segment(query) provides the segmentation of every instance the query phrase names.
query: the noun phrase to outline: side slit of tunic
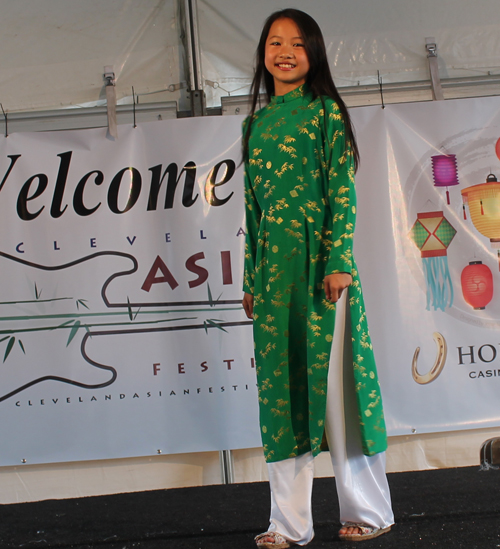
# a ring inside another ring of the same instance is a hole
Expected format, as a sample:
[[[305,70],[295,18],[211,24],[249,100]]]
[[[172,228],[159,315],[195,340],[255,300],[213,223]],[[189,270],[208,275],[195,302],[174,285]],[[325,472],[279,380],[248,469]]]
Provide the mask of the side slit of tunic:
[[[385,452],[371,456],[364,456],[362,448],[359,427],[353,415],[357,408],[352,371],[351,334],[346,292],[344,292],[339,302],[329,367],[326,421],[326,431],[335,478],[340,508],[340,520],[342,524],[347,522],[360,523],[377,528],[386,528],[394,523],[390,494],[385,471]],[[314,471],[314,458],[310,452],[299,457],[268,464],[271,493],[271,510],[269,531],[278,532],[288,540],[299,545],[307,545],[314,537],[311,499]]]

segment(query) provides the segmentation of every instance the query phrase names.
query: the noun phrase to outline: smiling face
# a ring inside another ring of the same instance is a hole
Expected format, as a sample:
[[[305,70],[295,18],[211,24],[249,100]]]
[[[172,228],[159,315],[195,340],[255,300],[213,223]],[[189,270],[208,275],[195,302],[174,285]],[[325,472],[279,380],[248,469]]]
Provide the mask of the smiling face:
[[[310,67],[308,58],[305,50],[304,41],[297,26],[293,20],[286,18],[275,20],[271,27],[266,41],[265,50],[265,67],[273,77],[274,81],[275,95],[283,95],[293,90],[306,82],[307,75]]]

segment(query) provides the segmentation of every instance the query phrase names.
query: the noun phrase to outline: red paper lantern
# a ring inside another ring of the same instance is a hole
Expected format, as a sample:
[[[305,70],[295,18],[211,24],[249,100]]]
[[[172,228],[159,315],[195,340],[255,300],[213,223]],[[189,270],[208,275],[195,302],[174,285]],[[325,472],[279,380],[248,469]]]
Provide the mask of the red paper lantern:
[[[474,261],[464,268],[461,275],[462,290],[465,301],[475,309],[484,309],[488,303],[492,300],[493,294],[493,280],[492,273],[488,266],[479,261]]]

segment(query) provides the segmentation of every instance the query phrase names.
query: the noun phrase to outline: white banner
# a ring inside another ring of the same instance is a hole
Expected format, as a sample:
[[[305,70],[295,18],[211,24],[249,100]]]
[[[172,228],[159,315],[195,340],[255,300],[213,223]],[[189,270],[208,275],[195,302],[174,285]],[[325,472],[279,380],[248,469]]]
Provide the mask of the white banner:
[[[498,394],[500,383],[500,277],[497,244],[489,239],[500,239],[500,188],[494,182],[486,183],[490,171],[500,177],[500,97],[395,105],[355,109],[353,115],[361,147],[362,166],[357,178],[359,207],[356,248],[367,303],[368,317],[380,374],[388,429],[391,435],[479,428],[500,425]],[[483,196],[464,204],[462,192],[470,196],[472,187],[482,185]],[[435,187],[435,182],[449,184]],[[446,171],[455,164],[458,169]]]
[[[0,140],[0,384],[1,436],[5,443],[0,458],[0,465],[95,459],[260,446],[251,327],[241,308],[241,277],[244,236],[240,136],[241,117],[212,117],[121,127],[118,141],[107,140],[103,130],[12,135]],[[382,386],[389,435],[488,427],[500,424],[497,395],[500,378],[500,312],[498,256],[495,239],[500,239],[500,194],[489,172],[500,175],[500,97],[360,108],[352,111],[363,160],[357,177],[358,219],[355,247]]]
[[[242,118],[215,118],[200,120],[167,121],[121,128],[118,141],[107,140],[103,129],[45,134],[14,134],[0,141],[0,256],[2,279],[0,289],[1,435],[6,442],[0,455],[1,465],[119,457],[246,447],[260,445],[251,327],[241,308],[241,276],[244,239],[239,137]]]

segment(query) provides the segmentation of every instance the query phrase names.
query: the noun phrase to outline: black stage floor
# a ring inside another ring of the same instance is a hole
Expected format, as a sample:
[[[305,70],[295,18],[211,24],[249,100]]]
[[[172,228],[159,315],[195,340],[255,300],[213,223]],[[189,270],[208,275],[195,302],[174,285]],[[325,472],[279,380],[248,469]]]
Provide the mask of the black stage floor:
[[[244,484],[176,489],[66,500],[57,500],[0,506],[0,548],[90,548],[115,549],[143,548],[208,549],[237,549],[254,548],[253,537],[266,528],[269,509],[269,489],[267,483]],[[392,532],[376,539],[355,544],[356,547],[394,549],[417,548],[500,548],[500,470],[479,471],[479,467],[389,474],[396,522]],[[353,547],[353,542],[339,542],[336,534],[339,528],[334,479],[315,480],[313,501],[316,537],[308,547],[312,549]]]

